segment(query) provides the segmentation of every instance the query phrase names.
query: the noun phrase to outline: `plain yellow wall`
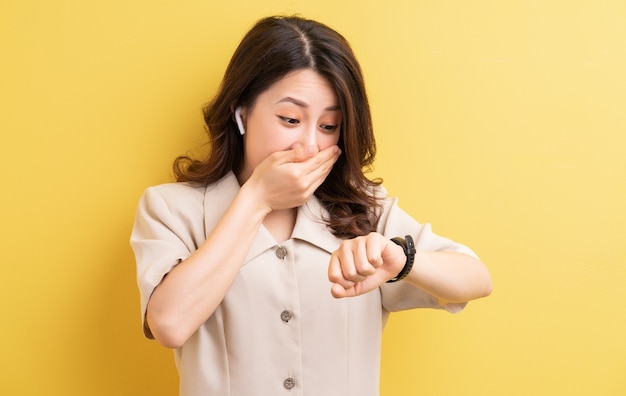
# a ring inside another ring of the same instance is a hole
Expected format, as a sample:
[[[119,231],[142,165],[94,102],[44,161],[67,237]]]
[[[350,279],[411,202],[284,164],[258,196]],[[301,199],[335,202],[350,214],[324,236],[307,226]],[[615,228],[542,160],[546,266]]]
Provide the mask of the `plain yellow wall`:
[[[384,335],[382,395],[626,395],[626,113],[626,4],[622,1],[372,1],[290,0],[225,2],[192,0],[85,1],[5,0],[0,5],[0,131],[2,281],[0,288],[1,339],[0,395],[174,395],[178,382],[171,352],[142,338],[133,259],[128,240],[137,200],[144,187],[172,180],[170,169],[172,158],[203,143],[200,107],[214,94],[230,54],[243,34],[258,17],[276,13],[300,13],[338,28],[352,43],[366,74],[380,153],[373,176],[383,177],[390,192],[401,197],[401,205],[420,221],[433,223],[435,231],[470,245],[490,267],[496,289],[490,298],[473,303],[460,315],[422,310],[393,315]]]

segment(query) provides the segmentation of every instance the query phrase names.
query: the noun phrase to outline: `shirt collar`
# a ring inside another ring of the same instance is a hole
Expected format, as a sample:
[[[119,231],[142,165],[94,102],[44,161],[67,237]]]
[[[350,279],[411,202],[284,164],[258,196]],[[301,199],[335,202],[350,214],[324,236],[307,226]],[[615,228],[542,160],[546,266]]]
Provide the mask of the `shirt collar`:
[[[329,214],[316,197],[312,196],[304,205],[298,208],[297,217],[291,239],[298,239],[316,246],[331,253],[338,248],[342,240],[334,236],[324,221]],[[204,215],[205,235],[213,230],[239,192],[240,186],[234,172],[230,172],[217,182],[206,187],[204,199]],[[259,229],[245,259],[246,263],[266,250],[278,246],[277,242],[263,225]]]
[[[312,196],[303,206],[299,207],[295,226],[292,235],[292,239],[298,239],[314,245],[331,253],[337,249],[343,240],[332,234],[330,229],[324,220],[330,216],[327,211],[322,205],[318,197]]]

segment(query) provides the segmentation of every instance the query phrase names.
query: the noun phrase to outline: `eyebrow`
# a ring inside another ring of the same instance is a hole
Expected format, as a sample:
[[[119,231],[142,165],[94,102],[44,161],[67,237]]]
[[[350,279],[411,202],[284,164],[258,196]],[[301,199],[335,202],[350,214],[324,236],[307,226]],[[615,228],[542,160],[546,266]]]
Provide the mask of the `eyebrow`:
[[[276,102],[276,104],[281,103],[292,103],[300,107],[307,108],[309,107],[308,104],[302,101],[289,96],[283,98]],[[339,111],[341,106],[337,105],[333,105],[335,106],[330,106],[324,109],[326,111]]]

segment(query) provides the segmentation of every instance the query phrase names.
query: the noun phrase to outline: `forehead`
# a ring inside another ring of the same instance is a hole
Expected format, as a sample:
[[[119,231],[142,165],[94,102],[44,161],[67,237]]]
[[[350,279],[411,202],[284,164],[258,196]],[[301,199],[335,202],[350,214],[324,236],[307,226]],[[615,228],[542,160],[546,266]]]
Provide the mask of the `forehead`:
[[[278,101],[286,97],[292,97],[296,99],[304,101],[313,100],[319,100],[336,104],[337,99],[334,88],[328,79],[317,72],[310,69],[304,69],[291,72],[279,79],[260,95],[270,100],[274,99]]]

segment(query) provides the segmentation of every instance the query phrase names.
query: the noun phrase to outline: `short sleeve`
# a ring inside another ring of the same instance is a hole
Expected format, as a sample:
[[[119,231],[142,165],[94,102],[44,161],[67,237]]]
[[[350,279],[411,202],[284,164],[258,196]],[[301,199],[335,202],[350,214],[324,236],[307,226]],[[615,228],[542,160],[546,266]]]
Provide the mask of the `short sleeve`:
[[[379,221],[379,232],[389,238],[411,235],[414,239],[417,250],[430,251],[446,251],[463,253],[477,258],[475,253],[466,246],[434,233],[430,224],[420,224],[407,213],[399,207],[397,198],[390,198],[385,201],[382,215]],[[459,312],[465,307],[466,303],[451,303],[444,306],[440,306],[436,297],[423,290],[405,282],[401,282],[381,285],[382,300],[384,308],[391,312],[416,308],[427,308],[444,309],[453,313]]]
[[[172,269],[198,248],[199,239],[203,238],[202,213],[202,194],[195,194],[192,188],[171,184],[148,188],[141,197],[138,206],[133,229],[131,234],[130,243],[135,255],[138,287],[139,287],[142,318],[144,334],[149,338],[153,337],[145,321],[145,317],[148,301],[155,288]],[[194,217],[199,220],[194,221]]]

